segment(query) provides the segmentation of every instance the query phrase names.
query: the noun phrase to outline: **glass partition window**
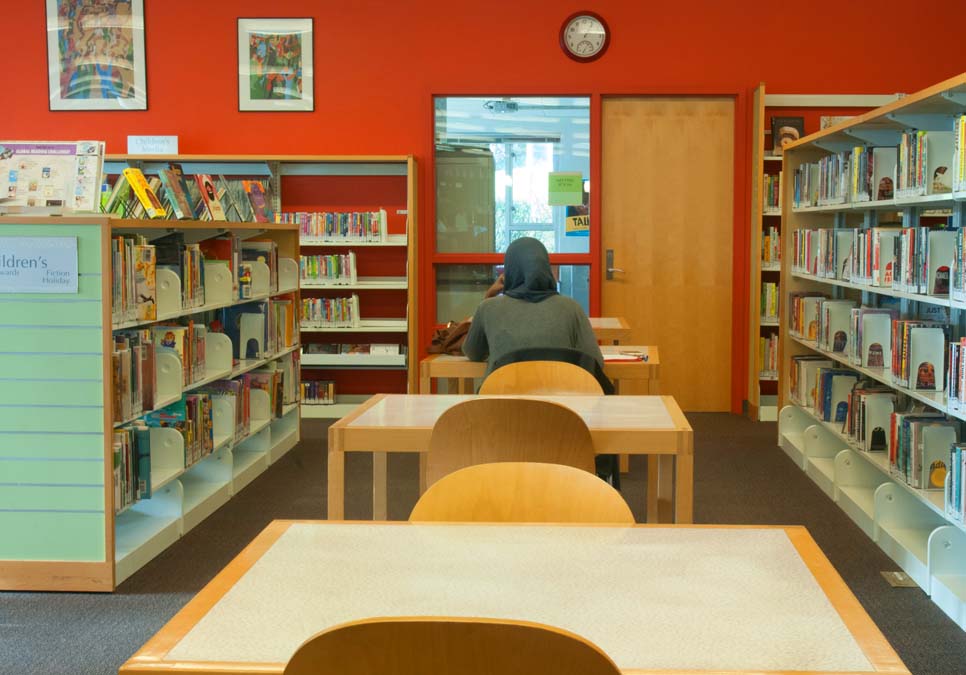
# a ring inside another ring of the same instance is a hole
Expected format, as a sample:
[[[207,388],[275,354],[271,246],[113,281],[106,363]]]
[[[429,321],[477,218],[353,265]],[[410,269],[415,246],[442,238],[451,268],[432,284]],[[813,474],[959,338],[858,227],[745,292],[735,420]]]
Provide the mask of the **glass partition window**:
[[[517,237],[530,236],[540,239],[551,253],[589,253],[589,216],[588,205],[590,162],[589,97],[524,97],[502,98],[470,97],[439,97],[435,98],[436,248],[437,253],[501,253]]]
[[[449,321],[458,321],[472,316],[487,290],[502,271],[502,266],[482,264],[446,264],[436,268],[437,307],[436,323],[443,324]],[[558,289],[561,294],[574,298],[583,308],[585,312],[589,312],[589,265],[552,265],[553,269],[558,281]]]

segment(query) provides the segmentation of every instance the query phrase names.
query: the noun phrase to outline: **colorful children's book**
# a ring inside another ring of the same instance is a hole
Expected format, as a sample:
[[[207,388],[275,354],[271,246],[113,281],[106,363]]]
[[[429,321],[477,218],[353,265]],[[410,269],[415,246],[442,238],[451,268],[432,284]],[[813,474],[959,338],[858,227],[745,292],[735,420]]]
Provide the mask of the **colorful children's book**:
[[[241,183],[251,205],[256,222],[272,222],[274,218],[269,200],[262,181],[256,180],[245,180]]]
[[[165,191],[165,195],[174,214],[177,219],[194,219],[194,212],[190,200],[190,196],[187,191],[187,187],[182,176],[171,169],[160,169],[159,176]]]
[[[155,249],[154,245],[136,244],[134,248],[135,262],[135,288],[136,298],[135,303],[138,320],[157,320],[156,268]]]
[[[123,176],[127,179],[145,214],[149,219],[165,218],[167,213],[157,196],[151,188],[140,169],[130,167],[123,169]]]
[[[199,187],[206,210],[212,221],[223,221],[227,220],[226,214],[218,196],[218,192],[214,181],[210,175],[204,174],[197,174],[194,177]]]

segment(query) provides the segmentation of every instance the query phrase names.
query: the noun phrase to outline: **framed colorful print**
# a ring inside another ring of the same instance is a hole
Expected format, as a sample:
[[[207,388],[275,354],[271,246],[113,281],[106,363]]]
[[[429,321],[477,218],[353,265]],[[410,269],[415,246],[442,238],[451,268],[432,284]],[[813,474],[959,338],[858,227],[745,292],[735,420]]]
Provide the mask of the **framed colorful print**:
[[[239,93],[239,111],[314,111],[314,75],[313,18],[238,18]]]
[[[147,106],[143,0],[46,0],[49,103],[51,110],[146,110]]]

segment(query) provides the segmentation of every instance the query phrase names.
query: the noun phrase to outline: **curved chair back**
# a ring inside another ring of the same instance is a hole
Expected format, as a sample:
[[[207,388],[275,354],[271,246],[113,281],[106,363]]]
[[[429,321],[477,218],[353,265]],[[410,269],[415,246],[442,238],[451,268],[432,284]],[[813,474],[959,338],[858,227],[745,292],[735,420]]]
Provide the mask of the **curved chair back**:
[[[567,363],[575,365],[592,374],[606,395],[611,395],[616,393],[615,387],[603,371],[602,364],[585,352],[574,348],[554,347],[528,347],[511,351],[498,359],[491,365],[491,373],[508,364],[531,361],[550,361]]]
[[[511,363],[495,370],[486,377],[479,390],[481,395],[506,394],[557,395],[564,394],[577,394],[602,395],[604,392],[597,380],[591,373],[576,365],[559,361],[535,360]]]
[[[593,473],[595,469],[595,456],[592,438],[586,425],[576,413],[561,405],[544,400],[481,397],[454,405],[441,415],[434,426],[426,459],[427,485],[431,485],[441,478],[464,467],[495,462],[537,462],[568,465]]]
[[[564,465],[521,462],[504,462],[466,467],[444,477],[431,486],[419,499],[410,516],[410,521],[480,522],[608,523],[634,525],[634,516],[620,493],[595,475]]]
[[[611,659],[594,644],[579,636],[557,628],[529,622],[471,618],[407,617],[371,619],[345,624],[317,634],[300,646],[286,666],[284,675],[437,675],[533,675],[539,673],[553,673],[557,675],[618,675],[620,671]]]

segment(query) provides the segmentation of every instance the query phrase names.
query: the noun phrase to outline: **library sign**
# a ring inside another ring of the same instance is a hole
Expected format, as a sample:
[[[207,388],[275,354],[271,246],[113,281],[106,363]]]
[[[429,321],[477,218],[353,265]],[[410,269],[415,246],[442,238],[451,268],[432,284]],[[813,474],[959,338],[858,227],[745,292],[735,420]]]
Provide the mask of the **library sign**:
[[[0,293],[78,293],[78,253],[76,237],[0,237]]]

